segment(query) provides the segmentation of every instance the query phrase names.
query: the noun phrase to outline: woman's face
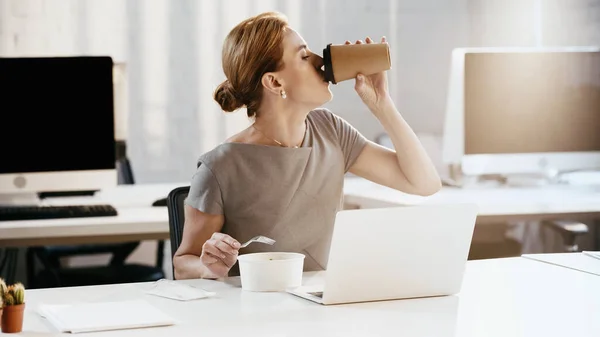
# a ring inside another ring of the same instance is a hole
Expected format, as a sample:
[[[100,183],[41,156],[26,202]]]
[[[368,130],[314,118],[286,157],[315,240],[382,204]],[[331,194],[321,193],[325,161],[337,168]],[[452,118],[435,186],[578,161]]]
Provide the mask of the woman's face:
[[[320,106],[331,100],[332,94],[329,88],[329,82],[324,81],[323,59],[319,56],[311,52],[303,38],[295,31],[288,28],[283,43],[283,69],[278,72],[282,80],[282,88],[285,92],[290,103],[298,105],[311,110]]]

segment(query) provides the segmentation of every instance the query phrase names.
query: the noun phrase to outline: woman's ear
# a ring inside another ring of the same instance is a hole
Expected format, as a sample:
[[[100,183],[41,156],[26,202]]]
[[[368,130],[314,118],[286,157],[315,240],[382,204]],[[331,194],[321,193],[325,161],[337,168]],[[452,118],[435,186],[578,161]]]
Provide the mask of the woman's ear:
[[[278,77],[276,73],[270,72],[268,72],[263,75],[261,79],[261,83],[265,89],[269,91],[274,94],[279,95],[283,87],[283,81]]]

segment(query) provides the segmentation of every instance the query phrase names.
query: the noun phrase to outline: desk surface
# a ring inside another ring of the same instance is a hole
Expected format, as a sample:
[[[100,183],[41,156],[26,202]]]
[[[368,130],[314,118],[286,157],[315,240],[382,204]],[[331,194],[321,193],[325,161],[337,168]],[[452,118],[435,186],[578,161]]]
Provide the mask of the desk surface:
[[[41,244],[47,245],[54,244],[116,242],[161,239],[169,239],[168,216],[167,207],[151,207],[152,203],[158,199],[166,197],[171,190],[186,183],[174,184],[123,185],[97,193],[94,197],[74,197],[46,199],[43,205],[62,205],[95,204],[107,203],[113,205],[118,211],[118,216],[102,217],[14,221],[0,222],[0,246],[23,246]]]
[[[335,336],[451,336],[455,337],[480,336],[600,336],[600,277],[523,258],[468,261],[461,292],[457,296],[330,306],[322,306],[286,293],[255,293],[242,291],[236,278],[226,283],[206,280],[192,280],[184,281],[218,293],[214,298],[185,302],[175,301],[141,293],[151,284],[138,284],[32,290],[26,292],[27,305],[22,336],[41,336],[55,330],[33,311],[40,304],[63,304],[84,301],[112,301],[144,298],[174,317],[181,320],[181,324],[170,327],[95,333],[96,337],[121,336],[164,336],[172,334],[179,336]],[[319,273],[306,273],[304,284],[316,284],[323,275]]]
[[[344,192],[346,202],[365,208],[441,203],[476,203],[479,207],[478,223],[485,222],[516,220],[537,220],[557,218],[565,216],[589,217],[591,218],[600,216],[600,186],[587,187],[583,186],[525,187],[464,188],[446,187],[433,196],[425,197],[406,194],[368,181],[360,178],[346,178]]]
[[[14,246],[62,244],[121,241],[165,239],[169,236],[167,207],[150,207],[155,200],[166,197],[170,190],[187,184],[183,183],[136,185],[124,185],[102,191],[92,198],[56,198],[45,202],[52,205],[70,204],[109,203],[117,208],[119,215],[115,217],[0,222],[0,246]],[[478,223],[517,220],[538,220],[565,217],[600,217],[600,192],[599,188],[573,187],[539,188],[499,188],[481,189],[469,188],[463,189],[447,187],[433,196],[423,197],[403,193],[373,183],[361,178],[350,177],[345,180],[344,193],[346,202],[364,208],[371,208],[430,203],[474,202],[480,206]]]

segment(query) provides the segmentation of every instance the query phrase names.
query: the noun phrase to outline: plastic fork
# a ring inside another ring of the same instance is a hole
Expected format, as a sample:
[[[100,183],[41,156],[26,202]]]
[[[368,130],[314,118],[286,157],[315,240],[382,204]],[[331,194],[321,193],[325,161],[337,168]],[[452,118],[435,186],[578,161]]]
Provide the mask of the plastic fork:
[[[254,237],[241,245],[240,248],[244,248],[248,246],[250,244],[254,242],[257,242],[266,244],[273,245],[276,241],[270,238],[263,236],[259,235]]]

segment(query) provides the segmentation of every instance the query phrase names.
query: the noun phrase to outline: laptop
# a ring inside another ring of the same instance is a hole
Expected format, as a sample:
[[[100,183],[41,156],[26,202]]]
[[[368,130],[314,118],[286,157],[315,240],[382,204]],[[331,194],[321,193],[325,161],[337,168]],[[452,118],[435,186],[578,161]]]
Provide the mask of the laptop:
[[[474,204],[445,204],[443,205],[424,205],[369,209],[345,210],[337,213],[332,236],[327,268],[322,284],[286,289],[289,293],[314,302],[325,305],[429,297],[451,295],[458,293],[461,287],[477,215],[478,209]]]

